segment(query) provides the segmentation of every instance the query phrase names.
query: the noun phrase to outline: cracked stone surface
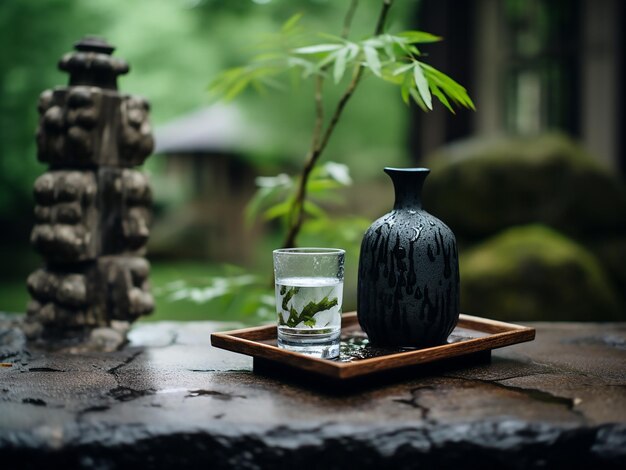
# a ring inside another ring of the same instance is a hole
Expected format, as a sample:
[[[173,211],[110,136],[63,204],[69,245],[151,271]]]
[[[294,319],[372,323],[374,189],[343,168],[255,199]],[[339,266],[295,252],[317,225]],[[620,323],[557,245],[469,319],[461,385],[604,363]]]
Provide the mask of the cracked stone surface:
[[[67,467],[108,469],[135,465],[145,468],[209,467],[214,468],[409,468],[459,465],[465,468],[586,468],[626,468],[626,324],[536,323],[537,340],[494,351],[491,363],[447,370],[339,393],[253,374],[251,358],[210,347],[210,332],[231,328],[217,322],[136,324],[130,335],[130,344],[120,352],[76,354],[31,350],[8,317],[0,317],[0,362],[12,365],[0,368],[0,455],[7,468]]]

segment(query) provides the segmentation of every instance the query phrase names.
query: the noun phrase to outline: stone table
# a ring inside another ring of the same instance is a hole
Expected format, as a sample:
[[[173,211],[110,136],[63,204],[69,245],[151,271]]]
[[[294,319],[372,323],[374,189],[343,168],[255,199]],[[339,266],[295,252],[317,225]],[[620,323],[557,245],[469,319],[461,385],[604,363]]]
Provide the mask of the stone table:
[[[210,347],[210,333],[229,325],[214,323],[147,323],[135,325],[129,346],[116,353],[44,353],[27,349],[20,331],[7,327],[6,317],[0,332],[0,362],[12,362],[12,367],[0,368],[0,468],[116,468],[136,465],[140,468],[403,468],[457,466],[464,468],[557,468],[626,468],[626,324],[536,323],[537,340],[494,351],[491,363],[421,375],[341,393],[253,374],[251,358]]]

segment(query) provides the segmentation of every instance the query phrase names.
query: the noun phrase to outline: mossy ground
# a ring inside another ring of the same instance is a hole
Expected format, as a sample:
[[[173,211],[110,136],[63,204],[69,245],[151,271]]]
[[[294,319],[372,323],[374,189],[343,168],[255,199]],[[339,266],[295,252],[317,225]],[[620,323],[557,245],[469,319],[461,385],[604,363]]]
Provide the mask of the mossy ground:
[[[582,246],[553,230],[541,225],[532,225],[511,228],[469,250],[461,256],[460,264],[462,292],[461,296],[462,310],[468,313],[510,320],[626,320],[626,315],[620,311],[620,302],[605,271],[593,254]]]
[[[461,261],[462,308],[467,312],[504,319],[551,320],[599,320],[626,319],[626,187],[617,177],[604,168],[577,143],[562,134],[549,134],[533,139],[511,138],[490,141],[480,140],[463,142],[446,147],[427,161],[432,170],[424,192],[424,208],[444,220],[454,231],[459,242]]]
[[[565,136],[554,134],[535,139],[509,139],[494,143],[456,145],[432,157],[428,163],[432,168],[432,173],[424,189],[425,208],[445,221],[461,239],[478,240],[512,226],[534,223],[548,225],[568,235],[581,239],[602,237],[607,232],[626,233],[626,189],[620,181],[603,168],[579,146]]]

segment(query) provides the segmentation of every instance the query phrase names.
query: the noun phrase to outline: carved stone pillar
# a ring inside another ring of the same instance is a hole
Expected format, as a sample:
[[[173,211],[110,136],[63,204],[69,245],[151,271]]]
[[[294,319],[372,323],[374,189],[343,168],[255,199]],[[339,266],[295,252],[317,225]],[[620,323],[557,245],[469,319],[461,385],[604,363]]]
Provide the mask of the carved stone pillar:
[[[143,258],[149,234],[151,191],[147,177],[135,169],[152,153],[153,139],[149,122],[149,103],[142,98],[121,93],[117,90],[117,76],[128,72],[129,68],[126,62],[111,55],[114,48],[99,38],[85,37],[75,45],[75,51],[65,55],[59,62],[59,68],[69,73],[69,86],[43,91],[39,101],[40,120],[37,132],[38,160],[49,165],[49,170],[37,179],[34,186],[36,224],[32,230],[31,242],[45,260],[45,266],[30,275],[27,284],[31,296],[24,328],[29,338],[51,342],[68,340],[96,348],[112,349],[123,342],[130,322],[153,310],[154,304],[148,283],[149,263]]]

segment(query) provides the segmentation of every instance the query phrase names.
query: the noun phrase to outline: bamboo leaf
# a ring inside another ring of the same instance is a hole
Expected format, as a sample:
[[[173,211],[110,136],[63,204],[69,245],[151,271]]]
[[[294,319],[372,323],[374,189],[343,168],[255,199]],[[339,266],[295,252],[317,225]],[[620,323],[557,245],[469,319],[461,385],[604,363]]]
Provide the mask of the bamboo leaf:
[[[343,45],[339,44],[320,44],[316,45],[298,48],[293,50],[294,53],[303,54],[316,54],[320,53],[336,51],[344,47]]]
[[[253,63],[269,62],[272,61],[281,62],[284,58],[284,54],[275,52],[267,52],[255,55],[253,59]]]
[[[333,76],[335,83],[338,83],[344,75],[346,67],[346,61],[349,50],[348,48],[343,48],[337,52],[337,56],[336,58],[333,72]]]
[[[302,69],[303,73],[302,73],[304,77],[308,77],[315,72],[315,63],[297,56],[291,56],[287,58],[287,67],[298,67]]]
[[[317,71],[321,71],[329,64],[336,60],[337,56],[340,51],[341,50],[330,53],[323,59],[317,63],[316,68]]]
[[[396,55],[394,53],[394,43],[393,39],[390,35],[386,34],[382,34],[384,35],[379,36],[383,41],[383,47],[388,57],[392,61],[396,59]]]
[[[445,74],[439,71],[433,67],[426,64],[422,64],[425,73],[430,81],[433,82],[447,95],[457,104],[470,109],[475,110],[475,106],[464,87]]]
[[[329,190],[336,189],[343,186],[336,181],[329,179],[318,179],[320,180],[309,181],[307,187],[307,191],[312,194],[323,193]]]
[[[304,208],[305,212],[312,216],[316,218],[324,218],[328,215],[326,213],[321,207],[309,200],[307,200],[304,204]]]
[[[223,99],[226,101],[231,101],[242,92],[243,92],[250,82],[250,77],[243,77],[230,86],[224,95]]]
[[[456,114],[445,94],[434,84],[430,82],[430,89],[433,95],[437,97],[440,102],[453,114]]]
[[[358,44],[352,43],[348,43],[347,48],[348,46],[349,52],[347,56],[347,60],[351,60],[355,58],[358,55],[360,48]]]
[[[405,31],[397,34],[397,36],[407,40],[407,42],[412,44],[423,43],[432,43],[441,41],[443,38],[424,31],[411,30],[409,31]]]
[[[251,81],[251,85],[259,95],[264,96],[267,94],[267,90],[263,79],[258,79],[260,80],[253,80]]]
[[[342,42],[346,43],[346,39],[340,36],[329,33],[322,32],[318,32],[316,35],[321,38],[328,40],[333,41],[340,43]]]
[[[459,94],[466,92],[465,88],[463,87],[448,76],[433,67],[426,64],[423,64],[424,69],[427,74],[441,84],[442,87],[454,93]]]
[[[407,52],[415,56],[420,56],[421,54],[420,50],[415,46],[413,45],[408,45],[405,49]]]
[[[410,43],[407,39],[397,36],[390,36],[390,38],[393,44],[405,52]]]
[[[370,46],[364,46],[364,52],[367,66],[374,74],[380,77],[381,75],[381,65],[376,49]]]
[[[347,165],[329,161],[323,167],[323,169],[327,175],[335,181],[339,183],[344,186],[349,186],[353,183],[350,175],[348,166]]]
[[[410,95],[413,99],[416,104],[425,112],[428,112],[429,110],[426,106],[417,90],[415,88],[411,88],[409,91]]]
[[[281,173],[275,176],[260,176],[255,179],[255,183],[258,187],[263,188],[270,188],[283,187],[288,188],[292,186],[293,182],[292,178],[288,175],[284,173]]]
[[[259,83],[275,90],[281,91],[285,91],[286,87],[283,83],[270,77],[262,77],[257,81],[255,81],[255,83]]]
[[[267,221],[275,219],[284,216],[288,214],[291,208],[291,198],[283,202],[275,205],[266,210],[263,214],[263,218]]]
[[[388,65],[382,66],[381,74],[381,78],[386,81],[396,85],[401,86],[404,80],[404,74],[394,74],[395,70],[392,66]]]
[[[384,46],[386,42],[384,37],[382,36],[376,36],[362,41],[363,46],[365,47],[380,48],[384,47]]]
[[[423,102],[429,110],[432,110],[432,98],[426,77],[425,77],[421,67],[421,63],[419,61],[415,61],[415,65],[413,69],[414,79],[417,89],[421,98]]]
[[[223,93],[225,89],[229,87],[231,82],[238,76],[240,75],[243,68],[241,67],[237,67],[235,68],[229,69],[221,73],[209,83],[207,90],[208,90],[210,94],[219,95]]]
[[[282,25],[281,30],[284,33],[288,33],[292,31],[297,25],[303,16],[302,12],[293,15]]]
[[[401,89],[401,95],[404,102],[404,103],[408,105],[410,101],[410,92],[412,88],[413,82],[411,75],[412,74],[406,73],[402,82]]]
[[[392,73],[392,75],[396,76],[397,75],[403,74],[411,69],[415,65],[411,64],[406,64],[395,69]]]
[[[267,205],[268,201],[274,198],[279,192],[278,188],[264,187],[260,187],[247,205],[245,211],[245,223],[248,228],[251,227],[254,221],[259,215],[263,207]]]

